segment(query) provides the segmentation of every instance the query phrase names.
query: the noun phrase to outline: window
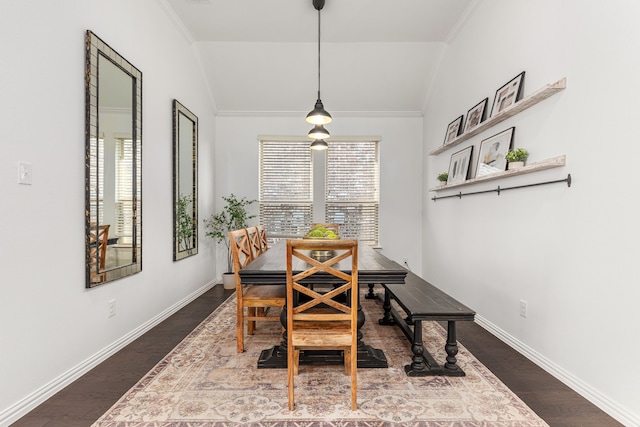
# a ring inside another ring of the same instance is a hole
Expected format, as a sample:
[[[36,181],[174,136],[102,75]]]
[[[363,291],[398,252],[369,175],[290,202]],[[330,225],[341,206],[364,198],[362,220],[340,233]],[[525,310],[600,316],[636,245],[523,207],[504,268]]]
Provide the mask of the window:
[[[309,139],[262,137],[260,141],[260,220],[270,238],[300,237],[308,231],[311,223],[340,223],[340,235],[344,238],[355,238],[374,247],[378,245],[379,168],[378,153],[378,139],[354,139],[339,141],[331,140],[326,155],[324,182],[313,182],[313,162]],[[313,218],[314,204],[316,217],[324,214],[324,218]],[[324,161],[324,153],[318,152],[322,156]],[[316,188],[314,199],[314,183]]]
[[[260,185],[259,198],[260,220],[270,238],[283,238],[303,235],[308,229],[311,222],[313,204],[312,169],[311,151],[309,147],[309,141],[299,140],[282,141],[266,140],[260,140]]]
[[[356,238],[363,242],[373,246],[378,246],[379,173],[378,148],[378,141],[331,141],[327,151],[325,213],[325,223],[340,223],[340,235],[344,238]]]

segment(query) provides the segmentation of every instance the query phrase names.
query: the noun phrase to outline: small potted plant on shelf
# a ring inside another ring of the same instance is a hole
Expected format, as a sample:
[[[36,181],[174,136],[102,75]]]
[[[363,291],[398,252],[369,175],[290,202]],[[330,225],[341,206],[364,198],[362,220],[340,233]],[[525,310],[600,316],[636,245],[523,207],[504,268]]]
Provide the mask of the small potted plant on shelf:
[[[508,163],[508,169],[511,170],[518,169],[523,167],[527,158],[529,154],[525,149],[521,148],[516,148],[516,149],[508,152],[505,157]]]
[[[447,182],[448,178],[448,172],[443,172],[438,175],[437,178],[440,183],[440,186],[444,186]]]
[[[248,224],[247,221],[255,217],[255,215],[248,215],[246,207],[257,201],[244,198],[239,199],[232,193],[227,197],[223,196],[222,198],[227,203],[219,213],[213,214],[208,219],[204,219],[205,231],[206,236],[214,238],[218,244],[224,243],[227,250],[227,267],[226,271],[223,275],[223,284],[226,289],[235,289],[235,281],[230,243],[228,239],[228,232],[230,231],[247,228]]]

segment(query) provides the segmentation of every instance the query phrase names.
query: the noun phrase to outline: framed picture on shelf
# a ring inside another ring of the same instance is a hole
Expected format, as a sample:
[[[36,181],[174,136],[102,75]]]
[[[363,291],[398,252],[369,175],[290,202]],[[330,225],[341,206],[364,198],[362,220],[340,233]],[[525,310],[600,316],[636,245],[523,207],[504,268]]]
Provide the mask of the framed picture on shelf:
[[[511,127],[482,141],[481,144],[477,165],[475,178],[493,174],[499,172],[505,171],[507,163],[505,157],[512,146],[515,127]]]
[[[445,137],[444,144],[446,144],[461,134],[462,128],[463,116],[461,115],[453,121],[448,125],[447,130]]]
[[[486,98],[469,110],[466,117],[465,124],[464,133],[468,132],[477,126],[485,120],[488,101],[488,98]]]
[[[474,146],[470,146],[453,154],[452,154],[449,167],[447,185],[466,181],[468,178],[473,147]]]
[[[525,72],[523,71],[496,91],[491,113],[491,118],[514,104],[521,99],[524,83],[524,78]]]

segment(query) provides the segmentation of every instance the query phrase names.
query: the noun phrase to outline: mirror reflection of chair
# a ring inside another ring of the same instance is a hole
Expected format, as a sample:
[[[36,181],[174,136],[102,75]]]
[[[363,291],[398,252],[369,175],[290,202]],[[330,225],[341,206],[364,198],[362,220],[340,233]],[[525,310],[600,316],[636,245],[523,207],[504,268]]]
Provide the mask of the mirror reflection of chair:
[[[287,302],[286,306],[287,320],[288,386],[289,409],[294,410],[294,376],[298,375],[300,351],[307,350],[342,350],[344,355],[345,374],[351,375],[351,410],[357,410],[357,319],[358,297],[358,242],[354,240],[322,240],[302,239],[300,240],[287,240]],[[314,276],[319,273],[325,277],[328,274],[338,279],[339,284],[327,289],[317,283],[324,280],[314,281]],[[309,256],[310,251],[333,251],[333,257],[325,261],[319,261]],[[294,275],[293,264],[297,258],[308,264],[308,268]],[[350,258],[349,269],[343,267],[348,273],[338,270],[335,264]],[[313,290],[305,284],[316,283]],[[346,300],[340,300],[346,296]]]
[[[247,334],[253,335],[257,321],[275,321],[280,322],[280,316],[281,310],[285,303],[286,291],[284,284],[280,285],[248,285],[242,284],[239,272],[254,259],[250,238],[247,228],[228,232],[233,261],[236,286],[237,310],[237,351],[240,353],[244,351],[244,324],[247,323]],[[277,313],[271,314],[272,310]]]
[[[108,240],[108,236],[110,225],[101,225],[91,224],[89,233],[90,281],[92,283],[101,283],[105,281],[106,277],[105,269]]]

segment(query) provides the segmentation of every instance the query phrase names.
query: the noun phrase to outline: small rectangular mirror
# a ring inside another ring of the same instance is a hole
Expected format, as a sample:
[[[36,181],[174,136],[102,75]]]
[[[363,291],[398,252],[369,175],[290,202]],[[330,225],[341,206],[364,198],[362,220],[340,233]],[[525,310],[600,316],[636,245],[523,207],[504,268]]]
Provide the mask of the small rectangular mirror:
[[[197,188],[198,166],[198,118],[178,101],[173,100],[173,141],[174,163],[173,169],[174,229],[174,262],[198,253],[198,193]]]

